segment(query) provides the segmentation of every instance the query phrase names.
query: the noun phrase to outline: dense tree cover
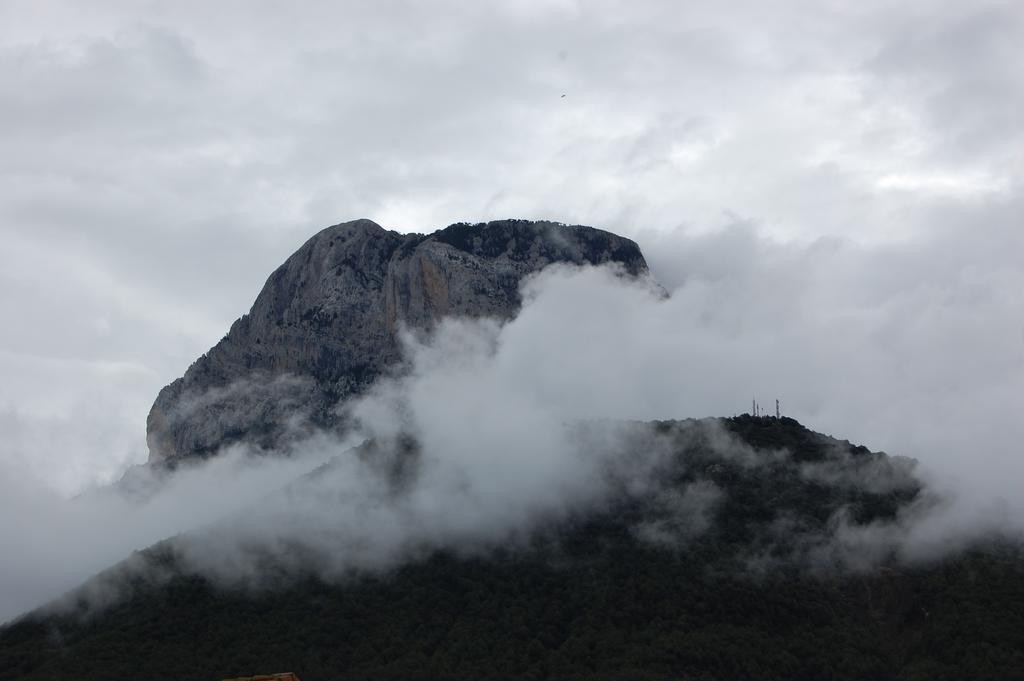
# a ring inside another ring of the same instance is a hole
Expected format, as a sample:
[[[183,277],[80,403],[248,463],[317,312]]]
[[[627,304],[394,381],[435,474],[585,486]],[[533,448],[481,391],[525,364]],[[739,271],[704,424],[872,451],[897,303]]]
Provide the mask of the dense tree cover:
[[[989,543],[938,563],[903,566],[893,562],[862,573],[807,563],[788,546],[759,544],[759,538],[782,512],[810,535],[825,528],[838,507],[853,507],[861,522],[889,518],[918,495],[917,487],[900,484],[875,491],[809,478],[795,462],[823,462],[841,452],[848,468],[860,457],[885,458],[807,431],[794,421],[743,417],[726,422],[727,428],[750,444],[766,450],[785,447],[790,454],[759,466],[710,454],[708,442],[679,424],[657,424],[660,431],[679,438],[681,459],[664,470],[668,490],[705,479],[725,489],[714,524],[698,535],[679,535],[676,542],[651,542],[636,528],[666,519],[664,509],[627,496],[613,508],[539,532],[530,546],[472,554],[441,551],[382,575],[356,575],[332,585],[313,578],[283,582],[256,593],[218,589],[199,576],[179,574],[168,581],[136,580],[129,597],[97,613],[39,611],[0,630],[0,674],[4,679],[205,680],[289,670],[305,681],[356,679],[870,679],[875,680],[1024,679],[1024,558],[1018,546]],[[145,554],[152,563],[173,568],[173,553],[163,544]],[[780,558],[768,569],[752,570],[749,557],[767,552]]]

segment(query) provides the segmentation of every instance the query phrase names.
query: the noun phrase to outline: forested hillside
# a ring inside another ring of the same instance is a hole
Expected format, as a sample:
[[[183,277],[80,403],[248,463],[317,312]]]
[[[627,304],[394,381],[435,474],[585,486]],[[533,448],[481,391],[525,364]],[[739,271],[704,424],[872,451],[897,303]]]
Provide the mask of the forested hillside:
[[[525,546],[441,550],[379,574],[355,574],[336,582],[283,576],[255,591],[221,589],[196,574],[178,574],[167,580],[134,579],[126,597],[97,612],[72,606],[38,611],[0,630],[0,665],[5,679],[206,680],[289,669],[306,681],[353,679],[1024,679],[1024,561],[1020,547],[1004,541],[988,541],[935,561],[905,562],[883,545],[870,565],[844,553],[835,536],[838,512],[856,529],[891,522],[909,507],[927,502],[907,463],[813,433],[790,419],[740,417],[721,422],[746,447],[727,456],[694,430],[701,422],[657,423],[654,429],[678,444],[663,473],[665,484],[652,498],[625,493],[602,512],[538,530]],[[175,571],[174,546],[166,542],[146,552],[145,561]],[[703,526],[687,516],[698,511],[710,515]],[[694,493],[709,503],[694,506]]]

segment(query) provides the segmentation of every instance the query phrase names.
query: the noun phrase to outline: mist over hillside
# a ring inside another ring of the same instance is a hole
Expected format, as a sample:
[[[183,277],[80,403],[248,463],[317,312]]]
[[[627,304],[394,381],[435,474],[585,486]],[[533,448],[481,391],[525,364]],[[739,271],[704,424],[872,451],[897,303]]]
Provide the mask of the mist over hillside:
[[[253,576],[240,545],[278,546],[309,538],[316,545],[336,543],[322,569],[328,573],[351,566],[394,563],[408,545],[449,546],[464,537],[487,544],[527,535],[538,518],[567,516],[600,506],[610,495],[607,469],[650,471],[657,463],[658,447],[641,455],[622,445],[616,428],[599,429],[583,440],[570,424],[712,415],[754,385],[778,381],[783,394],[800,394],[802,383],[791,362],[829,347],[810,329],[747,347],[721,345],[719,326],[733,319],[726,308],[686,284],[669,294],[649,279],[622,278],[615,269],[560,266],[523,280],[522,309],[512,320],[443,318],[428,334],[405,332],[400,336],[402,369],[379,379],[360,397],[336,405],[338,416],[355,427],[343,436],[319,429],[302,408],[277,418],[295,434],[276,454],[244,443],[227,446],[218,456],[179,467],[171,476],[158,467],[132,470],[117,490],[93,492],[64,503],[14,478],[7,478],[5,541],[24,548],[4,564],[4,618],[50,599],[131,552],[180,532],[190,532],[235,514],[243,519],[192,555],[211,570]],[[927,510],[885,527],[850,528],[837,505],[835,529],[847,537],[907,553],[950,552],[993,532],[1019,532],[1021,515],[1013,502],[978,494],[965,484],[953,489],[933,458],[914,472],[937,500]],[[279,510],[280,487],[330,460],[333,484],[301,500],[292,495]],[[714,486],[694,488],[685,499],[694,505],[695,523],[708,522],[698,501],[709,503],[728,492]],[[811,471],[832,485],[861,473],[854,468]],[[288,373],[261,388],[273,400],[275,390],[292,391]],[[368,438],[377,443],[374,456],[354,456],[349,450]],[[395,496],[386,475],[393,467],[404,481],[403,494]],[[835,376],[837,395],[845,390],[853,372]],[[766,314],[780,309],[775,295],[765,298]],[[836,348],[857,366],[857,348]],[[994,471],[975,466],[975,478],[988,478]],[[242,381],[231,388],[242,393],[251,388]],[[281,398],[277,410],[293,403]],[[862,554],[870,564],[876,552]]]
[[[446,476],[416,469],[422,463],[414,450],[366,444],[248,506],[244,512],[138,553],[55,602],[0,629],[0,663],[17,678],[216,678],[284,667],[310,678],[677,678],[680,670],[697,678],[808,678],[822,675],[840,679],[1013,678],[1022,661],[1019,619],[1024,600],[1021,545],[998,534],[975,534],[956,548],[921,540],[917,527],[939,504],[915,476],[915,464],[809,431],[790,418],[744,416],[725,420],[575,423],[570,429],[580,448],[573,457],[581,483],[560,486],[563,498],[489,499],[472,469],[459,481],[463,492],[435,488]]]

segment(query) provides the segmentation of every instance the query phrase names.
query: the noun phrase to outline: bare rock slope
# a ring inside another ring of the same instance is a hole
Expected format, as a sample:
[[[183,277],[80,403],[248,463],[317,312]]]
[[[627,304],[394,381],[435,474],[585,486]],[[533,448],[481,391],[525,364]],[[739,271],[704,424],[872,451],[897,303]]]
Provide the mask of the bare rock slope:
[[[396,233],[365,219],[329,226],[310,239],[270,276],[249,313],[237,320],[223,339],[159,393],[146,422],[151,462],[173,462],[183,457],[206,456],[233,442],[242,441],[265,447],[275,446],[300,423],[328,427],[338,426],[333,408],[340,400],[358,394],[399,359],[398,329],[402,326],[426,330],[444,315],[511,318],[520,307],[519,286],[522,277],[557,262],[584,264],[620,263],[633,276],[646,272],[648,266],[635,242],[595,228],[516,220],[454,225],[429,235]]]

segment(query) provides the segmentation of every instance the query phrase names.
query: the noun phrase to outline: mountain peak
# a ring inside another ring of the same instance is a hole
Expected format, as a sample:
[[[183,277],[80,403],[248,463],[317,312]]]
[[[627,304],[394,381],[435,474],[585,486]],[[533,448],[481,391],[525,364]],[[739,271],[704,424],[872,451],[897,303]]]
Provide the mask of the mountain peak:
[[[147,433],[151,463],[212,454],[225,445],[241,441],[264,447],[276,447],[298,427],[341,427],[333,408],[340,400],[362,393],[385,369],[400,360],[399,328],[429,329],[445,316],[512,318],[521,306],[519,284],[524,277],[554,263],[589,265],[616,263],[634,277],[648,272],[640,249],[633,241],[599,229],[547,221],[505,220],[474,224],[458,223],[428,235],[390,232],[371,220],[361,219],[334,225],[315,234],[271,274],[250,311],[234,323],[226,336],[191,366],[184,375],[161,390],[148,416]]]

